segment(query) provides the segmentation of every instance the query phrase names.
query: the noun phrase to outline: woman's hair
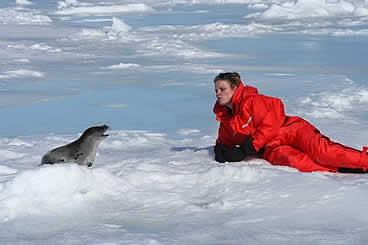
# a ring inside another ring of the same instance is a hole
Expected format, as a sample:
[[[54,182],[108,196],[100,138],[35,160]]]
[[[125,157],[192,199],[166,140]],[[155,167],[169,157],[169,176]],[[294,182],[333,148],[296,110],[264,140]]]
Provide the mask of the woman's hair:
[[[215,83],[220,80],[225,80],[230,82],[231,87],[238,86],[240,85],[241,79],[240,75],[236,72],[227,72],[223,73],[220,73],[215,77],[214,82]]]

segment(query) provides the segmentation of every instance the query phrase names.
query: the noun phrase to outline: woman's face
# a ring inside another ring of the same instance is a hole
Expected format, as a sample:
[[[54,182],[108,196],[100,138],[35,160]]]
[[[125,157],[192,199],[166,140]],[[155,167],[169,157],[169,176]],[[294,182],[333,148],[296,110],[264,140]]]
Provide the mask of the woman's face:
[[[225,80],[217,80],[215,84],[215,89],[217,101],[218,101],[220,105],[225,105],[231,107],[231,103],[233,95],[235,92],[237,88],[237,86],[233,86],[233,89],[231,86],[229,81]]]

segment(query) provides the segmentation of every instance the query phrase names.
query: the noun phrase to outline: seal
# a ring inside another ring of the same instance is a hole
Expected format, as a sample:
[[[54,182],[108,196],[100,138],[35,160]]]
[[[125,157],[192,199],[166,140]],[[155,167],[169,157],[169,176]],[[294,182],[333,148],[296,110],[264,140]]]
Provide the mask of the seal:
[[[106,124],[101,126],[97,126],[91,127],[85,130],[81,136],[76,140],[66,145],[55,148],[46,153],[42,158],[40,166],[46,164],[54,164],[61,163],[72,162],[90,167],[93,165],[96,156],[97,146],[109,135],[105,133],[109,128]]]

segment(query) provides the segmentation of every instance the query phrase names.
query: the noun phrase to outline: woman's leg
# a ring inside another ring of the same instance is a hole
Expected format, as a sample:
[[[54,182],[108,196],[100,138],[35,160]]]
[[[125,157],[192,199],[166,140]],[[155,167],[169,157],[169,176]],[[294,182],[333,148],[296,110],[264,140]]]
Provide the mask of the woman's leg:
[[[306,154],[290,146],[286,145],[281,146],[273,147],[266,147],[265,151],[263,155],[264,159],[268,161],[274,165],[287,166],[295,168],[302,172],[324,171],[335,172],[338,170],[334,167],[329,168],[318,164]]]
[[[327,137],[323,135],[313,126],[310,123],[306,122],[296,130],[296,134],[292,146],[300,150],[308,155],[312,159],[319,164],[323,166],[347,168],[347,169],[362,168],[365,172],[368,168],[368,157],[367,153],[368,147],[363,147],[363,152],[358,150],[332,141]]]

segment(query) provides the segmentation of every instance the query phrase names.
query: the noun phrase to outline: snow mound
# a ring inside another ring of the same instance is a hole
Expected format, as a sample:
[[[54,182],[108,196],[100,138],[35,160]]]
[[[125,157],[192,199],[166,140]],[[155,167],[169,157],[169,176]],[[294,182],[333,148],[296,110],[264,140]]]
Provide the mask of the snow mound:
[[[16,5],[23,6],[24,4],[24,6],[28,5],[32,5],[33,3],[27,0],[16,0]]]
[[[119,13],[138,13],[151,12],[155,10],[153,8],[143,3],[119,5],[105,5],[101,4],[101,5],[90,6],[86,4],[82,6],[77,2],[73,2],[68,3],[66,2],[59,4],[59,10],[54,13],[60,15],[107,15]]]
[[[167,135],[160,133],[151,133],[147,131],[124,131],[114,132],[112,131],[107,141],[102,143],[99,148],[107,150],[133,151],[135,152],[145,150],[145,151],[150,150],[158,149],[163,146],[167,144],[167,139],[164,137]]]
[[[281,4],[274,4],[267,10],[261,14],[261,18],[268,19],[292,19],[315,18],[323,18],[336,16],[336,17],[352,15],[354,12],[355,8],[353,4],[349,2],[345,1],[331,1],[309,0],[301,0],[299,1],[288,1]]]
[[[14,139],[10,139],[7,144],[9,146],[29,147],[33,147],[34,145],[33,143],[29,142],[26,141],[18,138],[12,138]]]
[[[115,17],[113,17],[112,22],[112,31],[117,33],[121,33],[121,32],[123,33],[128,32],[131,28],[130,26],[125,23],[121,20]]]
[[[70,7],[77,6],[79,5],[79,2],[76,0],[66,0],[64,1],[58,1],[58,9],[62,9]]]
[[[6,8],[0,8],[0,23],[3,24],[13,24],[42,25],[47,25],[53,22],[52,21],[48,16],[38,14],[37,12],[29,10],[22,10]]]
[[[178,131],[177,129],[177,134],[186,136],[191,135],[196,135],[200,134],[200,130],[198,129],[179,129]]]
[[[68,210],[79,209],[98,199],[101,199],[119,190],[119,179],[114,176],[107,171],[102,169],[90,169],[76,165],[56,165],[54,166],[48,166],[37,169],[23,171],[16,176],[11,180],[0,185],[0,222],[5,222],[20,216],[30,215],[53,214],[59,215],[66,214]]]
[[[19,70],[15,70],[7,71],[2,74],[0,74],[0,79],[13,79],[17,78],[28,77],[39,78],[44,76],[44,73],[38,71],[34,71],[25,69],[17,69]]]
[[[31,245],[46,242],[52,244],[64,244],[79,243],[88,244],[107,243],[106,234],[111,235],[113,241],[122,241],[126,244],[187,244],[188,240],[197,242],[202,240],[206,244],[215,244],[219,240],[230,241],[230,244],[243,244],[243,237],[252,237],[251,243],[280,240],[291,233],[296,234],[291,240],[302,239],[308,245],[325,236],[326,219],[331,223],[340,225],[333,230],[327,232],[328,239],[342,233],[341,240],[345,242],[349,240],[343,232],[352,227],[356,232],[351,235],[357,237],[360,228],[367,221],[365,199],[368,182],[366,176],[317,173],[301,173],[292,168],[273,166],[263,159],[250,159],[236,163],[219,164],[214,161],[212,147],[215,137],[188,138],[177,140],[168,139],[165,134],[145,131],[111,131],[99,149],[98,168],[89,168],[73,164],[47,165],[37,168],[34,160],[14,159],[0,166],[0,239],[19,244],[23,241],[32,241]],[[52,145],[61,145],[65,140],[76,137],[70,136],[18,137],[13,146],[9,144],[13,141],[6,138],[0,140],[1,146],[8,151],[33,157],[37,157]],[[264,237],[263,229],[274,231],[270,237]],[[352,203],[360,208],[349,208]],[[312,237],[304,236],[306,230]]]
[[[346,78],[346,82],[351,85],[346,88],[344,88],[338,91],[324,91],[306,97],[301,100],[301,104],[306,107],[311,109],[307,113],[306,111],[306,115],[315,118],[324,118],[333,119],[344,118],[348,112],[354,108],[365,107],[368,105],[368,90],[363,87],[359,87],[353,83],[354,82]]]
[[[17,170],[3,165],[0,165],[0,175],[4,175],[13,174],[17,173]]]
[[[104,69],[119,70],[121,70],[133,68],[137,68],[141,66],[140,65],[132,63],[120,63],[118,64],[109,66]]]
[[[25,155],[24,154],[15,152],[10,150],[2,149],[0,149],[0,153],[2,161],[3,160],[13,160],[21,158]]]

